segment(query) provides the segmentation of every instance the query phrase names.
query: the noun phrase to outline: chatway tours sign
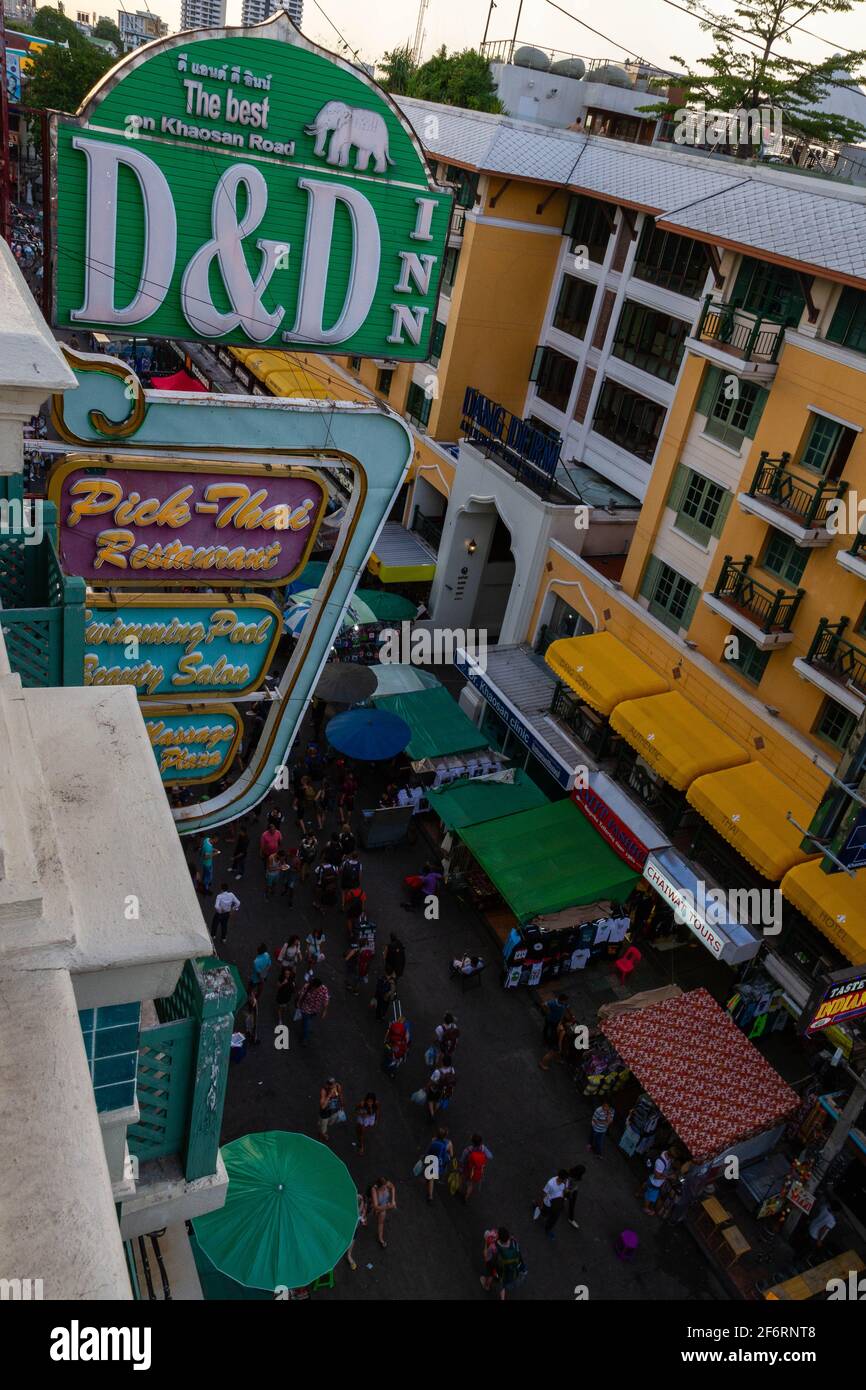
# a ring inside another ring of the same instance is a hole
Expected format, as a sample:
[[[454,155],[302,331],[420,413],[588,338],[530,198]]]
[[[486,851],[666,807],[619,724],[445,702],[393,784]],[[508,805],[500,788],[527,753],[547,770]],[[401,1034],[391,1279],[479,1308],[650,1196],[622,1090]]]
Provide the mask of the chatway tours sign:
[[[285,585],[304,568],[328,500],[324,484],[305,468],[275,464],[266,469],[219,462],[132,457],[112,460],[106,469],[84,455],[70,455],[50,472],[48,492],[58,511],[60,559],[65,572],[110,587],[160,588],[198,584],[204,586]]]
[[[142,335],[425,360],[450,222],[451,195],[436,189],[415,134],[399,110],[365,73],[305,40],[281,12],[255,28],[190,31],[154,42],[122,59],[99,83],[76,117],[56,117],[52,129],[55,200],[55,321],[58,326],[136,332]]]

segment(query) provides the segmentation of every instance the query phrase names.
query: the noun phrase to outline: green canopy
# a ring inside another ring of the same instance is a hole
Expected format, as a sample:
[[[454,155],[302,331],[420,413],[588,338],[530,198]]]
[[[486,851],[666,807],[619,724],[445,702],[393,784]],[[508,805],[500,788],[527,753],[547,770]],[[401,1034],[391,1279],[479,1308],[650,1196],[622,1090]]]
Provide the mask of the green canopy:
[[[300,1133],[271,1131],[244,1136],[220,1149],[229,1177],[225,1206],[194,1219],[193,1225],[198,1245],[212,1265],[224,1275],[247,1288],[273,1291],[280,1286],[291,1289],[305,1286],[334,1268],[352,1241],[358,1217],[356,1185],[345,1165],[327,1146]]]
[[[547,804],[547,798],[524,771],[516,769],[510,782],[476,779],[461,779],[438,791],[431,791],[426,795],[430,805],[448,830],[461,830],[465,827],[509,816]]]
[[[571,800],[562,800],[516,815],[466,828],[462,833],[463,840],[519,921],[608,898],[619,902],[628,896],[638,876],[616,855]]]
[[[415,619],[417,609],[417,604],[401,595],[385,590],[364,588],[356,590],[354,598],[359,599],[374,613],[376,619],[380,621],[398,621]]]
[[[442,685],[437,688],[374,698],[375,707],[387,710],[403,719],[411,728],[412,736],[406,752],[412,761],[462,752],[487,746],[489,741],[463,712],[448,691]]]

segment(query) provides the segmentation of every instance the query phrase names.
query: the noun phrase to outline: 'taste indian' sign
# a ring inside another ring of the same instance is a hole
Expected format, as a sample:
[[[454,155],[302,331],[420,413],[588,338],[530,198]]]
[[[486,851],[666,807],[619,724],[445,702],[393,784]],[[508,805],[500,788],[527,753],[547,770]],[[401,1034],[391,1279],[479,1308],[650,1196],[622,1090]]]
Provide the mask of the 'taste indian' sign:
[[[258,27],[187,32],[156,41],[124,57],[97,85],[77,116],[52,119],[55,179],[55,321],[58,326],[129,331],[152,337],[296,348],[423,361],[428,353],[451,214],[451,195],[434,184],[416,136],[400,110],[366,73],[307,41],[282,11]]]
[[[301,571],[312,548],[327,501],[326,489],[313,473],[299,467],[275,466],[267,470],[221,463],[124,457],[103,470],[84,455],[70,456],[51,471],[48,493],[58,510],[60,559],[65,572],[111,587],[135,587],[285,585]]]

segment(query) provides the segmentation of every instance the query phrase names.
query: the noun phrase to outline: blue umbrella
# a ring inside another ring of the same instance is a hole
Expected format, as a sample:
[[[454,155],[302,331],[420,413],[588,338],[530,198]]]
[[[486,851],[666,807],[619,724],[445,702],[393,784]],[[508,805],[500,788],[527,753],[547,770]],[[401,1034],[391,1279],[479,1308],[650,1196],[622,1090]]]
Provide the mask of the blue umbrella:
[[[405,749],[410,741],[411,733],[409,725],[402,719],[388,711],[371,708],[360,708],[339,714],[328,723],[325,730],[328,741],[337,750],[354,759],[364,761],[386,760]]]
[[[309,561],[301,573],[283,589],[283,597],[288,598],[297,592],[308,589],[317,589],[325,573],[327,561]]]

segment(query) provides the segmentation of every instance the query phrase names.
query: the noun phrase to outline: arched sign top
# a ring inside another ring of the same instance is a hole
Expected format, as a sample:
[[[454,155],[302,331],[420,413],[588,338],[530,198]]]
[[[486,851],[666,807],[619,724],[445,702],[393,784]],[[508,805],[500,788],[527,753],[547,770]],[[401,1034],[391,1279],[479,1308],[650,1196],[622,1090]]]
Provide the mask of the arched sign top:
[[[160,39],[128,55],[103,78],[74,117],[56,117],[53,130],[55,234],[55,321],[59,326],[96,328],[145,335],[422,360],[426,359],[450,217],[450,195],[436,188],[416,136],[398,108],[365,72],[311,44],[282,12],[254,28],[195,31]]]

